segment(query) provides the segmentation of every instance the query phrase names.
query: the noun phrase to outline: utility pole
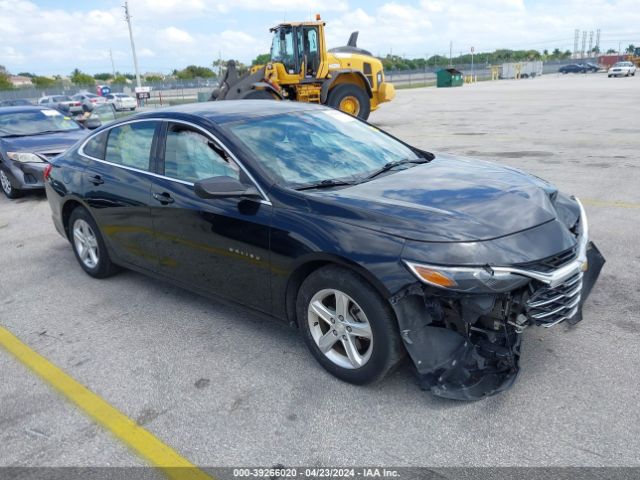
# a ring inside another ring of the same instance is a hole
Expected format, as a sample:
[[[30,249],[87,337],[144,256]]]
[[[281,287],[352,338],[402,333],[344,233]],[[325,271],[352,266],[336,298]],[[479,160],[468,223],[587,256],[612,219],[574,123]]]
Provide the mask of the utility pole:
[[[112,73],[114,79],[116,75],[115,70],[115,66],[113,58],[112,50],[110,49],[109,51],[111,63],[112,69]]]
[[[579,29],[575,29],[574,36],[574,41],[573,58],[577,58],[578,54],[579,31]]]
[[[452,47],[453,43],[454,42],[450,41],[449,62],[449,67],[452,67]]]
[[[592,31],[590,31],[589,36],[589,44],[588,57],[591,57],[593,53],[593,42],[594,32]]]
[[[585,53],[586,43],[587,31],[583,31],[582,34],[582,40],[581,57],[579,58],[584,58]]]
[[[141,80],[139,72],[138,64],[134,41],[131,24],[131,17],[129,11],[128,3],[126,0],[123,6],[125,13],[125,19],[128,25],[131,46],[132,50],[137,87],[141,87]]]
[[[597,29],[596,34],[596,38],[595,45],[598,52],[600,54],[600,34],[601,30],[599,29]]]

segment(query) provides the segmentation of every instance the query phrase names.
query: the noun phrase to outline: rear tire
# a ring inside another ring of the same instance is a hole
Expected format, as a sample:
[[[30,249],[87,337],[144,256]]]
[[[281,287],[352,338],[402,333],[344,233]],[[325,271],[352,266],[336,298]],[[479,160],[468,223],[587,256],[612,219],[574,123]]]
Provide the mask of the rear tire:
[[[118,267],[111,262],[103,237],[96,223],[86,209],[82,207],[77,207],[72,212],[69,220],[68,233],[73,249],[75,256],[83,270],[89,275],[95,278],[106,278],[118,272]]]
[[[22,191],[13,187],[9,178],[4,171],[0,168],[0,187],[7,198],[12,199],[16,199],[22,196]]]
[[[370,103],[369,98],[365,90],[353,84],[340,84],[333,88],[329,94],[327,101],[327,105],[367,121],[370,114]]]
[[[331,265],[319,269],[310,274],[302,284],[298,293],[296,308],[298,324],[304,340],[316,360],[329,372],[340,379],[353,384],[366,384],[381,380],[402,360],[404,353],[394,313],[385,299],[364,279],[352,271],[343,267]]]
[[[265,100],[276,100],[275,96],[271,93],[265,90],[253,90],[249,92],[242,98],[246,99]]]

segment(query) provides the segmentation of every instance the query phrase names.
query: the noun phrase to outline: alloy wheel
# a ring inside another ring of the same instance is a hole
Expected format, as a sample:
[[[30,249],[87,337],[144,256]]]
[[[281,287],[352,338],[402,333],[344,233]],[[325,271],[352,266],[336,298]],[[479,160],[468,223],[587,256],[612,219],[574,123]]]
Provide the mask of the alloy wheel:
[[[4,192],[9,196],[12,192],[12,187],[10,182],[4,171],[0,170],[0,184]]]
[[[345,369],[355,369],[363,367],[370,359],[373,346],[373,335],[371,326],[364,311],[350,296],[336,289],[323,289],[315,294],[309,303],[308,312],[308,322],[311,334],[320,351],[334,364]]]
[[[98,264],[99,260],[99,252],[97,238],[91,226],[84,219],[77,219],[73,226],[73,233],[74,245],[79,258],[85,266],[91,269],[95,268]]]

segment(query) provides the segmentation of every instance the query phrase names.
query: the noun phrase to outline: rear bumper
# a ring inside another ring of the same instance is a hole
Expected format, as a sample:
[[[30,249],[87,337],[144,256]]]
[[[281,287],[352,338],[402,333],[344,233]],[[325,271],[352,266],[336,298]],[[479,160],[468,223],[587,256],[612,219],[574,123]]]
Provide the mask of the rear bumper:
[[[63,237],[68,240],[67,233],[64,228],[63,220],[62,215],[62,204],[59,193],[54,190],[50,182],[45,182],[45,190],[47,197],[48,202],[51,209],[51,217],[54,225],[59,234]]]

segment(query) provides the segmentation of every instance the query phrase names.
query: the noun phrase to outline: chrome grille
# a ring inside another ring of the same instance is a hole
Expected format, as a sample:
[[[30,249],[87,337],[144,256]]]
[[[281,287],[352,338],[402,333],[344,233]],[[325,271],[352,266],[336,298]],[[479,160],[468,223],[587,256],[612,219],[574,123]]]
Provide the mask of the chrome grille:
[[[575,246],[557,254],[537,261],[516,265],[517,267],[543,272],[549,272],[569,263],[577,256],[577,246]]]
[[[543,326],[548,327],[555,325],[574,316],[577,312],[581,297],[583,272],[580,271],[563,282],[553,288],[546,286],[540,288],[531,295],[526,304],[527,311],[530,318]]]

